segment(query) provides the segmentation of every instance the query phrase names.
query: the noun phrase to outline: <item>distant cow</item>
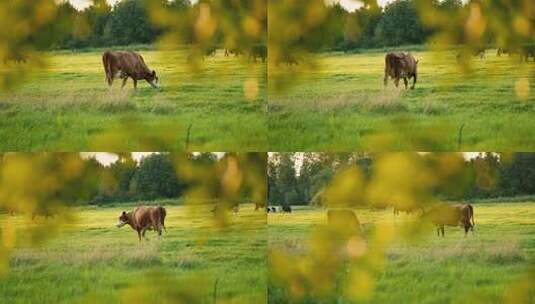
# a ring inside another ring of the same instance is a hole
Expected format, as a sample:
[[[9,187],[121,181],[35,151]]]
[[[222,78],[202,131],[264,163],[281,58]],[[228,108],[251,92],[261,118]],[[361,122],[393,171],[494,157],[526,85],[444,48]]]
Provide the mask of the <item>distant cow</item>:
[[[453,226],[463,226],[465,231],[465,236],[470,229],[473,233],[473,228],[475,225],[474,218],[474,214],[473,207],[469,204],[464,204],[450,205],[442,204],[435,207],[428,211],[423,214],[423,217],[429,220],[437,226],[437,235],[440,236],[440,232],[442,232],[442,236],[444,236],[444,225]]]
[[[264,63],[267,57],[267,47],[264,45],[254,45],[250,51],[249,52],[249,59],[255,62],[256,62],[257,58],[260,58]]]
[[[231,211],[235,214],[237,214],[239,211],[239,204],[230,205],[228,204],[216,204],[212,210],[211,211],[213,214],[217,216],[227,212],[231,212]]]
[[[151,71],[146,65],[142,56],[134,52],[128,51],[117,51],[119,52],[106,51],[103,55],[103,63],[105,71],[107,83],[111,87],[113,80],[117,77],[123,79],[122,87],[123,89],[128,78],[132,78],[134,83],[134,88],[137,89],[137,80],[145,80],[154,88],[158,88],[158,84],[159,80],[154,70]]]
[[[467,59],[470,56],[475,56],[481,58],[479,59],[484,59],[485,57],[486,52],[486,48],[480,47],[482,48],[477,48],[470,50],[461,50],[461,51],[457,53],[456,58],[457,62],[463,62],[463,59]]]
[[[276,213],[277,211],[276,207],[268,207],[270,206],[266,207],[267,214],[268,213]]]
[[[282,212],[285,213],[291,213],[292,211],[292,209],[290,205],[282,205],[281,208]]]
[[[165,225],[166,209],[160,206],[158,207],[152,207],[140,206],[135,209],[131,212],[127,212],[123,211],[119,218],[119,221],[117,225],[119,228],[127,224],[137,231],[139,240],[140,242],[142,235],[145,239],[145,234],[146,230],[156,230],[160,238],[162,234],[162,228],[166,230]]]
[[[385,57],[384,86],[386,86],[388,82],[388,77],[392,77],[397,88],[398,87],[400,78],[403,78],[405,84],[405,88],[407,89],[408,83],[408,79],[413,78],[413,83],[410,89],[414,89],[415,85],[417,81],[417,66],[418,62],[410,53],[406,52],[402,52],[398,53],[388,53]]]
[[[357,218],[356,214],[351,210],[344,209],[340,210],[328,210],[327,214],[329,226],[335,229],[339,232],[342,232],[352,234],[360,234],[362,231],[360,223]]]
[[[501,54],[509,54],[509,56],[513,55],[514,54],[518,54],[520,58],[520,60],[528,61],[529,57],[533,57],[534,61],[535,59],[535,45],[522,45],[524,46],[516,47],[502,47],[498,48],[497,52],[497,56],[501,56]]]

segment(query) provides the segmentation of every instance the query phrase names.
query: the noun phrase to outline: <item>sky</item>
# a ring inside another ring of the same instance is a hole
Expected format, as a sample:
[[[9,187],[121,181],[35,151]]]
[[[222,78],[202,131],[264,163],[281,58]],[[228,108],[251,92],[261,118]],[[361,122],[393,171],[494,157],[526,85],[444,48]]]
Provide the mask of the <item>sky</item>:
[[[92,1],[90,0],[69,0],[74,7],[78,9],[83,9],[87,7],[91,4]],[[108,3],[113,4],[116,2],[120,1],[118,0],[107,0]]]
[[[356,8],[360,7],[360,5],[359,1],[349,0],[326,0],[326,2],[331,3],[339,2],[346,10],[351,11],[355,10]],[[78,9],[82,9],[90,5],[91,1],[92,0],[68,0]],[[383,6],[392,0],[378,0],[379,4]],[[106,0],[111,4],[113,4],[120,0]]]
[[[117,155],[113,153],[103,152],[81,152],[82,157],[88,158],[91,157],[95,157],[97,161],[98,161],[105,166],[108,166],[118,160],[118,156]],[[132,158],[138,162],[140,161],[142,157],[149,155],[156,152],[132,152]]]
[[[105,166],[108,166],[118,160],[118,156],[116,154],[107,152],[81,152],[82,157],[86,158],[95,157],[95,159]],[[144,157],[151,154],[158,153],[156,152],[132,152],[132,158],[138,162]],[[220,159],[225,155],[225,152],[211,152],[214,154]],[[194,155],[200,152],[192,152]]]
[[[343,7],[348,11],[353,11],[361,6],[361,4],[359,1],[351,0],[326,0],[327,3],[336,3],[336,2],[340,3],[342,7]],[[382,6],[392,1],[393,0],[378,0],[379,5]]]

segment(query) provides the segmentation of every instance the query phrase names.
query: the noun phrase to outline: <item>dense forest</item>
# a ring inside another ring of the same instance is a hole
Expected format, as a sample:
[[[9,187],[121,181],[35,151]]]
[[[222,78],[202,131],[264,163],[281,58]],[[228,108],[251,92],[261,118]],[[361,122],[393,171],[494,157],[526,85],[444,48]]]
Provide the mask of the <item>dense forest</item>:
[[[268,163],[268,203],[276,205],[292,204],[311,205],[321,205],[323,192],[333,181],[335,177],[348,168],[355,167],[359,169],[364,177],[365,183],[369,183],[374,177],[376,159],[382,156],[366,153],[341,153],[337,154],[323,153],[273,153]],[[535,153],[515,153],[511,154],[493,153],[481,153],[475,157],[462,161],[461,168],[457,168],[455,176],[448,177],[442,176],[439,183],[431,186],[429,190],[437,197],[448,200],[468,200],[485,198],[508,197],[527,195],[535,195]],[[425,170],[432,174],[441,175],[436,165],[441,153],[418,154],[413,153],[417,163],[425,166]],[[391,174],[396,174],[394,167]]]

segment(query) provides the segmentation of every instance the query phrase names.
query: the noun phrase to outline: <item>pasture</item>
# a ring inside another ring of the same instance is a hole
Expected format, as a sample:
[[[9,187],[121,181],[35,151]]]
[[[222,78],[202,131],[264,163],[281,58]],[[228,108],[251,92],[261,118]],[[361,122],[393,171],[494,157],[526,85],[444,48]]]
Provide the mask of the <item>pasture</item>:
[[[167,207],[166,231],[160,241],[154,231],[147,232],[148,240],[139,244],[136,232],[127,226],[120,229],[115,226],[121,210],[132,210],[134,206],[109,208],[87,207],[76,209],[75,214],[78,220],[61,229],[50,241],[37,248],[20,247],[15,249],[10,258],[10,270],[7,276],[0,280],[0,303],[116,303],[120,301],[127,303],[160,303],[173,300],[177,303],[213,303],[215,289],[215,300],[219,303],[265,303],[267,282],[266,259],[267,241],[265,212],[254,211],[253,205],[242,205],[238,214],[230,216],[231,225],[222,230],[215,228],[210,207]],[[12,219],[20,226],[23,222],[21,217],[17,216]],[[4,224],[9,218],[2,214],[0,223]]]
[[[138,91],[134,91],[132,80],[129,79],[125,89],[121,91],[121,79],[116,79],[111,92],[106,84],[102,60],[102,49],[88,52],[73,53],[64,51],[45,54],[49,63],[47,68],[33,72],[24,84],[10,92],[0,94],[0,149],[6,151],[110,151],[142,151],[159,148],[174,151],[187,149],[192,151],[262,151],[267,149],[267,129],[265,121],[265,64],[248,62],[244,57],[225,57],[220,49],[215,56],[204,59],[201,69],[194,73],[187,63],[187,53],[183,50],[163,51],[145,50],[140,52],[150,69],[156,70],[163,90],[155,91],[144,81],[138,81]],[[248,99],[243,93],[248,90]]]
[[[409,241],[394,240],[386,250],[386,266],[377,277],[372,303],[502,303],[506,289],[528,270],[535,257],[535,203],[503,203],[482,203],[474,204],[475,224],[475,233],[466,237],[460,227],[446,227],[445,238],[437,237],[435,228],[430,226],[419,237]],[[303,208],[294,210],[293,214],[268,214],[269,248],[282,248],[298,255],[305,254],[311,232],[320,225],[325,225],[327,221],[326,211],[322,209]],[[375,224],[388,222],[399,228],[406,222],[415,220],[416,215],[393,215],[391,208],[381,211],[372,211],[368,209],[355,209],[367,238]],[[283,293],[279,287],[270,286],[269,303],[279,303],[284,300]]]
[[[472,71],[464,74],[457,63],[456,51],[423,51],[418,48],[411,53],[419,60],[418,69],[419,75],[415,90],[405,90],[401,80],[399,88],[395,88],[392,79],[385,90],[383,83],[385,50],[372,50],[357,54],[325,53],[317,56],[317,68],[303,72],[295,85],[281,92],[270,91],[268,117],[270,151],[347,151],[362,150],[383,151],[388,150],[451,151],[502,151],[534,150],[535,122],[532,118],[535,111],[535,64],[532,59],[527,63],[520,64],[517,57],[504,55],[497,57],[496,50],[488,50],[485,59],[472,58]],[[300,66],[287,67],[299,72]]]

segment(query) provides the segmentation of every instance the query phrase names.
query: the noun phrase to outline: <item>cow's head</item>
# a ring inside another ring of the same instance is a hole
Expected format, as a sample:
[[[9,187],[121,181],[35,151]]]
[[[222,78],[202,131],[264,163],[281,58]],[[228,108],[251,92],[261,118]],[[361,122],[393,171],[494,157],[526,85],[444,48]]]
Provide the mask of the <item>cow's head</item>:
[[[129,222],[129,218],[126,212],[124,211],[123,211],[119,218],[119,220],[117,224],[118,229],[119,228],[123,226]]]
[[[153,70],[146,79],[149,84],[154,88],[159,88],[159,79],[156,74],[156,71]]]

